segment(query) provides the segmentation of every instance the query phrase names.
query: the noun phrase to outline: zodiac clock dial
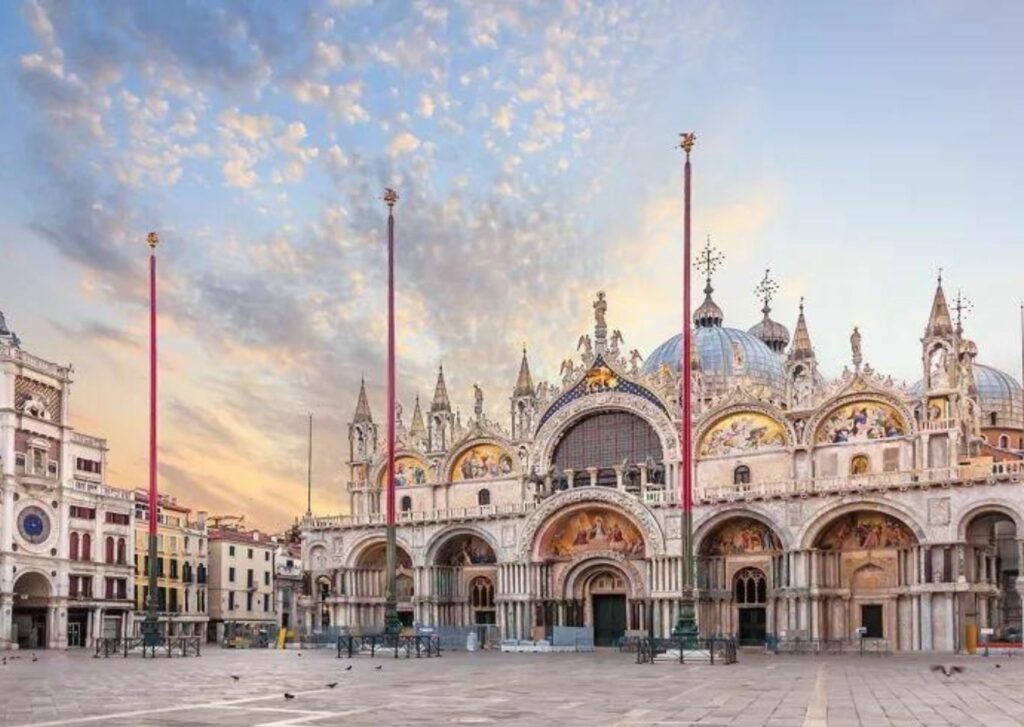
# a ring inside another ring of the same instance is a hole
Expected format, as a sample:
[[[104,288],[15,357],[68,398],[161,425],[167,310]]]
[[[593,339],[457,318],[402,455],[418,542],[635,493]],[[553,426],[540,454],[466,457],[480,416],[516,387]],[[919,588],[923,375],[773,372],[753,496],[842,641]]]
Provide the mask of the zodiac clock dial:
[[[49,517],[40,507],[30,506],[23,509],[18,515],[18,527],[23,539],[32,544],[44,543],[48,539],[50,532],[50,522]]]

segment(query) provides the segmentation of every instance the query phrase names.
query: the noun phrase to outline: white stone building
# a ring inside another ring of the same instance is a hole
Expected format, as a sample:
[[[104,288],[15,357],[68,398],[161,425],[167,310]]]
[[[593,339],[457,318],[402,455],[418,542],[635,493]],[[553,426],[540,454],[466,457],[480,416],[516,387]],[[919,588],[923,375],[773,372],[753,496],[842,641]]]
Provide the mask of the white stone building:
[[[226,636],[241,635],[256,637],[262,631],[269,634],[277,623],[274,586],[276,540],[258,531],[252,531],[233,526],[219,525],[208,530],[209,570],[208,595],[209,623],[208,640],[222,642]]]
[[[726,327],[708,279],[707,298],[694,315],[695,544],[699,627],[703,634],[725,633],[752,644],[771,636],[850,640],[859,627],[903,650],[949,650],[960,644],[968,631],[988,627],[1011,637],[1021,626],[1020,567],[1024,509],[1021,387],[1012,377],[976,362],[979,350],[950,313],[940,281],[920,340],[922,381],[907,388],[865,364],[859,331],[851,336],[852,364],[833,380],[820,372],[802,305],[793,336],[772,318],[767,296],[760,321],[747,331]],[[397,459],[400,612],[406,624],[451,625],[496,622],[505,638],[535,637],[553,625],[591,625],[600,645],[627,633],[668,634],[677,620],[682,562],[679,484],[679,334],[646,357],[621,349],[621,333],[608,334],[604,295],[598,295],[594,332],[578,338],[579,358],[563,362],[560,383],[534,385],[525,353],[512,391],[507,428],[485,417],[478,389],[474,416],[464,428],[451,407],[442,371],[428,412],[417,402],[409,425],[399,417],[400,449]],[[307,629],[335,625],[370,631],[383,626],[385,447],[363,386],[349,431],[350,514],[303,521],[303,563],[311,578],[311,592],[303,602]]]
[[[129,491],[108,487],[105,482],[107,446],[105,440],[77,433],[71,425],[70,409],[72,369],[39,358],[24,350],[0,313],[0,549],[0,649],[90,647],[98,637],[129,634],[132,603],[133,562],[132,499]]]

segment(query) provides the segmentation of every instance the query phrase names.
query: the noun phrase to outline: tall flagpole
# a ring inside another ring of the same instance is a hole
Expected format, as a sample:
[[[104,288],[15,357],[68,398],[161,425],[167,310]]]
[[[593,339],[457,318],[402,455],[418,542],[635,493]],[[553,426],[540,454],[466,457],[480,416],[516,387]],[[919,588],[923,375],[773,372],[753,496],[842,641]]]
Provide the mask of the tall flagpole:
[[[386,518],[387,528],[386,552],[385,633],[396,634],[400,631],[401,624],[397,614],[396,581],[397,555],[396,551],[395,464],[396,440],[395,341],[394,260],[394,223],[393,208],[398,200],[398,193],[390,188],[386,188],[383,198],[388,208],[388,249],[387,254],[388,276],[388,337],[387,360],[387,486]]]
[[[1021,364],[1022,382],[1021,407],[1022,421],[1024,421],[1024,303],[1022,303],[1020,309],[1021,307]],[[1021,438],[1018,442],[1020,449],[1024,450],[1024,432],[1022,432]]]
[[[155,253],[159,240],[157,233],[151,231],[146,238],[150,250],[149,261],[150,313],[150,381],[149,394],[150,416],[149,439],[149,489],[148,546],[149,558],[148,581],[148,597],[146,605],[146,615],[142,625],[145,645],[158,645],[162,641],[159,632],[158,549],[158,520],[159,510],[157,480],[157,321],[156,257]]]
[[[307,516],[311,516],[311,500],[312,478],[311,472],[312,468],[312,448],[313,426],[313,413],[308,413],[308,437],[307,460]]]
[[[690,155],[697,136],[691,132],[680,134],[680,146],[685,154],[684,175],[683,264],[683,297],[682,340],[680,368],[680,392],[681,396],[680,431],[681,464],[680,469],[680,497],[682,513],[682,556],[683,566],[679,617],[673,634],[691,640],[696,637],[697,631],[693,586],[694,565],[692,499],[693,488],[692,433],[692,367],[691,278],[691,166]]]

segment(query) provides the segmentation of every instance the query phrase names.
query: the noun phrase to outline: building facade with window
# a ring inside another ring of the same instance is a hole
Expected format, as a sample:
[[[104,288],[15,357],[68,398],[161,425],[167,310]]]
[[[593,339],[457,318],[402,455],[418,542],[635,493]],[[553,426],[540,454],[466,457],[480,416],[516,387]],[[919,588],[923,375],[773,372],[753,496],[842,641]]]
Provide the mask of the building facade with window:
[[[274,600],[278,627],[294,631],[298,630],[301,624],[298,601],[304,590],[301,550],[301,544],[297,539],[291,531],[281,536],[274,555]]]
[[[133,534],[131,492],[106,485],[106,441],[74,431],[70,414],[72,369],[42,359],[25,351],[0,312],[0,545],[0,649],[91,647],[99,636],[118,637],[130,631]]]
[[[920,383],[906,386],[869,366],[858,329],[850,337],[850,364],[834,379],[820,371],[802,302],[793,334],[771,318],[770,295],[751,328],[727,328],[709,280],[693,321],[695,495],[694,522],[699,629],[705,634],[733,634],[749,644],[768,638],[854,639],[860,629],[900,650],[949,650],[962,644],[968,631],[992,627],[997,637],[1018,634],[1021,626],[1021,555],[1024,532],[1024,467],[1021,462],[1022,389],[1014,377],[978,363],[980,352],[948,305],[940,280],[929,311],[922,300],[923,333],[907,333],[920,341]],[[644,358],[606,325],[607,301],[601,293],[594,302],[595,327],[577,339],[577,355],[562,363],[560,382],[534,384],[524,351],[509,401],[509,420],[504,426],[484,416],[482,392],[474,386],[474,414],[465,426],[451,404],[443,370],[428,409],[416,400],[410,421],[397,412],[398,604],[404,623],[436,626],[496,623],[505,638],[536,638],[553,625],[590,626],[598,643],[610,644],[626,633],[668,635],[678,620],[682,566],[679,413],[681,335],[672,337]],[[349,429],[349,514],[306,517],[302,524],[304,568],[310,573],[310,593],[302,600],[306,628],[315,631],[334,624],[365,632],[382,628],[385,602],[384,521],[387,470],[385,446],[363,385]]]
[[[271,637],[278,621],[275,599],[275,552],[278,546],[277,539],[256,531],[244,529],[238,526],[217,525],[209,530],[210,566],[208,640],[218,642],[236,636],[252,639]]]
[[[191,509],[180,504],[172,496],[160,495],[157,513],[157,536],[158,558],[157,562],[159,623],[162,634],[173,636],[205,636],[209,619],[207,611],[208,587],[208,538],[205,511],[193,513]],[[133,494],[134,500],[135,547],[134,557],[135,573],[133,598],[135,606],[135,634],[140,635],[149,597],[149,537],[148,533],[150,510],[148,490],[136,489]]]

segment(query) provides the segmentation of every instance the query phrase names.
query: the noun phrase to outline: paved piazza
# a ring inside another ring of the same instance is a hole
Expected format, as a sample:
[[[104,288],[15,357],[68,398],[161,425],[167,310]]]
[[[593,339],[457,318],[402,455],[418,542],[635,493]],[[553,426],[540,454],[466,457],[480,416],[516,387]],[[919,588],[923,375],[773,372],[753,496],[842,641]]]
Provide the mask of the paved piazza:
[[[245,725],[249,726],[430,724],[743,725],[987,725],[1024,725],[1024,658],[939,657],[932,655],[818,658],[743,654],[740,665],[714,668],[666,664],[636,666],[629,655],[607,650],[589,655],[446,654],[440,660],[336,659],[330,651],[233,651],[210,649],[202,658],[144,661],[139,658],[95,660],[83,653],[41,652],[36,663],[28,653],[0,668],[0,725],[110,725],[120,727],[147,725]],[[930,665],[941,661],[966,665],[966,671],[949,679],[930,671]],[[285,701],[285,690],[297,696]]]

